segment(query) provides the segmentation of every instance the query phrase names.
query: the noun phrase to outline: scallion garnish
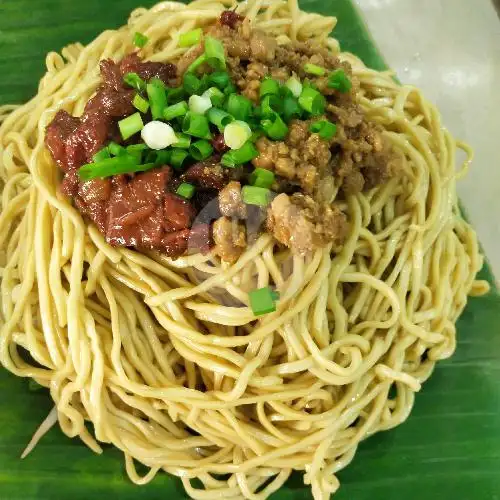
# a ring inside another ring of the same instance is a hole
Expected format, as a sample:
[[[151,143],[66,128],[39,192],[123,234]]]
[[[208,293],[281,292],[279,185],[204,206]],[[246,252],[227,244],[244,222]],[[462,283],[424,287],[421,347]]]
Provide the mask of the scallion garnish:
[[[182,101],[165,108],[163,114],[163,118],[168,121],[169,121],[175,118],[184,116],[188,110],[188,105],[186,101]]]
[[[298,100],[294,97],[286,97],[283,101],[283,117],[287,123],[295,117],[301,117],[302,111],[299,105]]]
[[[199,94],[202,88],[202,82],[197,76],[192,73],[186,72],[183,77],[183,87],[186,93],[190,95]]]
[[[150,104],[151,112],[153,120],[163,119],[163,112],[166,105],[166,96],[165,87],[162,81],[158,79],[152,79],[147,85],[147,92]]]
[[[170,104],[174,104],[184,99],[186,94],[183,87],[179,87],[175,88],[171,88],[166,91],[167,95],[167,103]]]
[[[326,70],[322,67],[314,64],[308,63],[306,64],[305,64],[303,70],[304,68],[305,73],[306,73],[317,76],[323,76],[326,72]]]
[[[205,91],[202,95],[202,96],[206,96],[210,99],[213,106],[216,107],[220,107],[223,105],[225,98],[224,94],[218,88],[214,86],[215,87],[211,87]]]
[[[90,180],[96,178],[102,178],[122,174],[144,171],[155,167],[154,163],[141,165],[137,163],[136,158],[127,154],[107,159],[98,162],[84,165],[77,171],[82,180]]]
[[[210,139],[211,137],[208,119],[203,115],[198,114],[188,111],[184,117],[182,124],[182,131],[186,134],[196,137],[204,139]]]
[[[110,158],[110,152],[108,147],[104,147],[93,156],[93,162],[98,162],[108,158]]]
[[[139,48],[143,48],[147,43],[149,39],[148,37],[143,34],[139,32],[135,32],[133,40],[134,45]]]
[[[275,301],[279,300],[279,293],[273,290],[269,287],[263,287],[265,288],[256,289],[249,292],[249,299],[251,308],[255,316],[258,316],[270,313],[276,311],[276,306]]]
[[[187,32],[180,35],[179,40],[179,47],[189,47],[197,44],[200,42],[202,35],[202,28],[198,28]]]
[[[235,86],[233,82],[229,82],[229,83],[223,90],[223,91],[226,96],[230,96],[229,95],[237,92],[238,90],[236,86]]]
[[[231,168],[248,162],[255,158],[259,155],[259,151],[255,147],[253,143],[248,140],[241,148],[232,150],[227,152],[222,156],[221,161],[222,165],[226,166]]]
[[[195,186],[189,183],[182,182],[179,186],[176,191],[176,193],[184,198],[189,199],[194,195],[195,191]]]
[[[137,163],[140,164],[142,159],[142,155],[143,153],[147,148],[146,144],[132,144],[134,145],[130,145],[125,148],[127,154],[135,158]]]
[[[288,132],[288,127],[282,119],[279,114],[275,113],[272,116],[261,121],[261,126],[264,131],[269,138],[273,140],[283,140],[286,136]]]
[[[235,93],[231,93],[228,97],[225,107],[228,113],[238,120],[247,121],[251,113],[252,107],[252,102],[247,98],[241,95]]]
[[[137,73],[133,72],[128,72],[130,73],[126,73],[123,77],[123,81],[128,85],[134,88],[140,92],[144,92],[146,89],[146,83]]]
[[[283,101],[276,95],[267,95],[261,100],[260,111],[260,116],[264,118],[272,116],[276,113],[283,113]]]
[[[173,148],[171,151],[170,158],[170,163],[173,168],[178,170],[182,168],[185,161],[188,157],[189,155],[187,151],[186,150],[177,148]]]
[[[190,147],[191,141],[191,137],[185,134],[176,133],[176,137],[177,135],[177,141],[172,145],[177,148],[186,149]]]
[[[189,152],[194,159],[198,161],[204,160],[208,158],[212,155],[213,151],[213,147],[209,141],[205,140],[199,140],[192,144],[189,148]]]
[[[205,51],[206,61],[210,66],[216,70],[221,70],[226,68],[226,64],[223,44],[217,39],[210,36],[206,36],[205,41]]]
[[[262,206],[266,206],[269,204],[271,191],[268,189],[255,186],[247,186],[242,187],[242,199],[244,203],[253,205]]]
[[[336,134],[337,128],[335,124],[329,121],[325,120],[320,120],[313,123],[308,127],[310,132],[316,133],[323,139],[327,140],[332,138]]]
[[[352,87],[352,83],[345,73],[345,70],[339,69],[329,75],[328,83],[328,87],[335,89],[342,93],[348,93]]]
[[[140,112],[137,112],[117,122],[122,138],[126,140],[143,129],[144,125]]]
[[[137,109],[142,113],[144,114],[148,112],[149,106],[149,102],[138,94],[136,94],[132,102],[133,106]]]
[[[269,170],[261,168],[256,168],[252,173],[249,178],[250,184],[257,187],[266,188],[270,188],[275,180],[275,176],[273,172]]]
[[[226,72],[213,72],[213,73],[209,75],[209,79],[210,83],[214,85],[221,90],[222,90],[226,87],[227,87],[230,82],[230,78],[228,73]]]
[[[310,113],[311,115],[315,116],[319,115],[323,113],[325,108],[325,98],[320,92],[315,89],[311,87],[304,87],[300,96],[298,100],[300,107]]]
[[[262,80],[260,87],[260,99],[267,95],[279,95],[280,85],[278,81],[272,78],[267,77]]]
[[[187,69],[185,74],[189,74],[192,73],[198,69],[198,67],[205,63],[207,60],[205,52],[204,54],[202,54],[194,61],[190,65]]]
[[[148,152],[146,156],[145,163],[153,163],[157,166],[160,166],[170,164],[171,150],[153,150]]]
[[[171,125],[158,120],[152,120],[145,125],[141,133],[141,136],[146,145],[150,148],[156,150],[162,150],[174,144],[177,140],[176,133]]]
[[[212,107],[212,103],[209,96],[205,95],[200,96],[198,95],[191,95],[188,102],[190,111],[200,114],[204,114]]]
[[[223,131],[227,125],[228,125],[235,119],[225,111],[214,107],[208,110],[207,115],[206,115],[210,123],[211,123],[218,127],[219,131]]]
[[[292,76],[288,80],[285,85],[291,91],[293,95],[297,98],[299,97],[302,91],[302,83],[296,77]]]
[[[126,149],[122,146],[112,141],[108,145],[108,147],[109,151],[112,156],[120,156],[124,154],[126,154]]]
[[[224,130],[224,141],[227,146],[232,150],[236,150],[242,147],[250,138],[252,134],[252,131],[249,125],[245,122],[240,120],[236,120],[227,125]]]

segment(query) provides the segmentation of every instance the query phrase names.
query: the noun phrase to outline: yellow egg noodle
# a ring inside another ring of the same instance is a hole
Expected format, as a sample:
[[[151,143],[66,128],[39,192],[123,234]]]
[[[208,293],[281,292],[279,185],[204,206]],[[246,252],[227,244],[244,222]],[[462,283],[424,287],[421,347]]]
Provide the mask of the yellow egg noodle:
[[[130,480],[140,485],[151,481],[160,470],[179,476],[188,494],[195,499],[230,498],[264,499],[283,485],[294,469],[302,472],[316,500],[328,498],[340,486],[335,474],[352,460],[361,439],[404,422],[412,410],[414,395],[432,372],[436,362],[453,354],[456,344],[455,323],[469,295],[485,293],[488,284],[474,279],[482,264],[475,232],[458,212],[456,181],[469,167],[473,152],[442,127],[440,115],[417,88],[396,84],[390,72],[374,72],[351,54],[340,53],[341,58],[350,62],[361,89],[357,99],[369,118],[384,127],[386,136],[403,155],[403,174],[372,190],[348,198],[342,206],[352,226],[347,241],[338,255],[326,247],[305,258],[280,249],[270,234],[264,234],[231,266],[214,256],[197,254],[173,260],[161,255],[111,247],[58,190],[59,173],[44,146],[44,130],[59,108],[79,116],[99,83],[99,61],[104,58],[119,59],[133,50],[133,33],[142,32],[150,39],[142,54],[152,61],[176,60],[186,49],[178,47],[179,34],[215,22],[222,10],[235,7],[257,27],[276,36],[278,43],[312,39],[338,52],[338,42],[328,37],[337,19],[300,11],[296,0],[251,0],[237,5],[227,0],[198,0],[188,5],[169,1],[133,11],[126,27],[104,32],[86,47],[78,42],[46,57],[47,72],[40,82],[38,95],[22,106],[0,106],[0,253],[1,309],[0,360],[4,367],[20,377],[31,377],[48,388],[56,406],[31,445],[57,420],[66,436],[77,437],[98,454],[102,451],[99,443],[111,443],[123,451]],[[256,319],[248,305],[248,290],[273,284],[281,294],[276,312]],[[143,478],[135,471],[136,460],[151,469]],[[468,159],[456,170],[457,150],[464,150]],[[194,488],[192,479],[199,478],[205,489]],[[93,424],[94,436],[85,429],[85,420]],[[217,301],[222,294],[233,301]]]

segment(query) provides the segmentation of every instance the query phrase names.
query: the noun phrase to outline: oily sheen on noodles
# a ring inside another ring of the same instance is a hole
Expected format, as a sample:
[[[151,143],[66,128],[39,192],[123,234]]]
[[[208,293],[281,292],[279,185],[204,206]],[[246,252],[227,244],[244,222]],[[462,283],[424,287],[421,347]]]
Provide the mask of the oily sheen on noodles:
[[[300,11],[296,1],[249,1],[238,5],[225,1],[199,0],[187,5],[165,1],[148,10],[140,8],[132,13],[127,26],[103,33],[87,46],[76,43],[46,57],[47,73],[40,82],[38,94],[25,105],[0,107],[0,181],[1,185],[0,246],[1,308],[0,359],[4,367],[20,377],[31,377],[49,389],[55,406],[28,449],[57,421],[66,435],[79,438],[98,454],[102,443],[110,443],[124,451],[127,472],[134,483],[145,484],[161,470],[179,476],[191,498],[265,498],[282,486],[293,470],[301,471],[316,500],[327,498],[340,486],[334,474],[350,462],[361,439],[400,424],[409,416],[415,395],[438,361],[452,355],[456,345],[455,323],[469,295],[485,293],[488,284],[474,280],[482,264],[474,231],[460,216],[455,189],[456,180],[465,173],[473,156],[469,148],[455,140],[442,125],[438,111],[414,88],[397,84],[389,73],[370,70],[351,54],[339,54],[350,63],[361,88],[358,101],[369,118],[384,127],[386,136],[403,156],[402,175],[375,189],[349,197],[342,205],[351,226],[346,243],[337,255],[328,246],[305,258],[281,250],[270,234],[261,235],[232,266],[213,255],[197,254],[173,260],[162,255],[110,247],[96,228],[88,224],[60,192],[58,172],[44,146],[44,129],[59,108],[78,116],[99,83],[98,62],[106,57],[117,60],[132,50],[132,34],[140,31],[150,38],[143,55],[152,61],[175,61],[186,49],[178,47],[179,34],[214,22],[225,8],[235,8],[261,30],[274,34],[279,42],[314,39],[338,52],[338,42],[328,37],[337,20]],[[281,293],[277,311],[256,320],[247,304],[248,290],[273,284]],[[460,171],[455,171],[458,148],[468,156]],[[143,478],[136,471],[135,460],[151,468]],[[205,489],[196,489],[190,481],[198,477]],[[85,420],[93,423],[93,436],[85,429]]]

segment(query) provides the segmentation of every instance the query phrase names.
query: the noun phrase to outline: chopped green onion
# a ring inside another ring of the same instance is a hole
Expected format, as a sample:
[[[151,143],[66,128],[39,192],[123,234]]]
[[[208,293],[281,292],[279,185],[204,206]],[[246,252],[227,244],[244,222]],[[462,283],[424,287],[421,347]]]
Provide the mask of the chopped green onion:
[[[205,91],[202,95],[202,96],[206,96],[210,99],[213,106],[217,107],[221,107],[223,104],[225,97],[223,93],[216,87],[211,87]]]
[[[209,96],[191,95],[188,102],[189,104],[190,111],[196,113],[204,115],[212,106],[212,103]]]
[[[146,89],[146,84],[145,82],[137,73],[133,72],[129,72],[124,75],[123,80],[126,84],[134,88],[140,92],[144,92]]]
[[[170,164],[171,150],[153,150],[148,152],[146,156],[145,163],[153,163],[157,166],[160,166]]]
[[[175,118],[184,116],[188,110],[188,105],[186,101],[182,101],[165,108],[163,114],[163,118],[168,121],[169,121]]]
[[[293,95],[297,98],[299,97],[302,91],[302,83],[296,77],[292,76],[288,80],[285,85],[291,91]]]
[[[178,170],[181,169],[185,161],[188,157],[189,155],[187,151],[183,149],[175,148],[174,147],[171,151],[170,159],[170,163],[173,168]]]
[[[108,147],[109,151],[112,156],[120,156],[124,154],[126,154],[126,149],[122,146],[112,141],[108,145]]]
[[[231,150],[236,150],[242,147],[250,138],[252,134],[252,131],[249,125],[245,121],[236,120],[226,126],[224,130],[224,142]]]
[[[283,85],[280,89],[280,96],[279,94],[280,99],[282,99],[288,97],[294,97],[293,93],[291,91],[288,87],[284,86]]]
[[[300,96],[298,100],[300,106],[305,110],[314,116],[320,115],[324,112],[325,106],[325,98],[321,95],[319,91],[311,87],[304,87]]]
[[[90,180],[96,178],[101,178],[116,175],[144,171],[155,167],[154,163],[139,165],[134,157],[126,154],[103,160],[99,162],[84,165],[77,171],[82,180]]]
[[[225,127],[231,123],[235,119],[225,111],[217,108],[212,107],[212,108],[208,110],[207,115],[208,120],[213,124],[218,127],[219,131],[223,131]]]
[[[261,121],[262,128],[268,137],[273,140],[283,140],[288,133],[288,127],[279,115],[276,113],[271,117]]]
[[[202,35],[202,28],[198,28],[187,32],[180,35],[179,40],[179,47],[189,47],[197,44],[200,42]]]
[[[260,114],[263,118],[272,116],[276,113],[283,113],[283,102],[278,96],[274,95],[267,95],[262,99],[260,109]]]
[[[176,191],[178,195],[188,199],[192,198],[195,192],[195,186],[189,183],[182,182],[179,186]]]
[[[185,92],[183,87],[178,87],[176,88],[172,88],[167,90],[167,103],[170,104],[174,104],[178,102],[183,100],[185,96]]]
[[[108,158],[110,158],[110,152],[108,147],[104,147],[93,156],[93,162],[98,162]]]
[[[228,73],[226,72],[212,72],[214,73],[210,74],[209,79],[210,83],[214,85],[221,90],[222,90],[226,87],[227,87],[230,82],[230,77]]]
[[[134,145],[130,145],[125,148],[128,155],[129,155],[135,158],[138,164],[140,164],[142,159],[142,154],[147,148],[146,144],[132,144]]]
[[[178,148],[185,149],[189,148],[189,147],[191,143],[191,137],[187,135],[178,133],[177,136],[177,141],[172,145]]]
[[[253,130],[251,137],[250,135],[249,141],[253,143],[257,141],[259,138],[263,136],[263,132],[260,130],[255,130],[254,132]]]
[[[151,109],[151,113],[154,120],[163,119],[163,112],[166,105],[166,94],[164,84],[160,80],[156,79],[150,81],[147,85],[147,92],[150,104]]]
[[[329,74],[328,87],[335,89],[342,93],[348,93],[352,87],[352,83],[345,73],[345,70],[339,69]]]
[[[327,72],[324,68],[314,64],[308,63],[304,65],[304,71],[309,74],[317,76],[322,76]]]
[[[133,106],[137,109],[144,114],[148,112],[149,106],[149,102],[138,94],[136,94],[132,102]]]
[[[189,149],[189,152],[194,159],[198,161],[204,160],[208,158],[212,155],[213,151],[213,147],[209,141],[205,140],[199,140],[192,144]]]
[[[269,287],[262,288],[253,290],[248,294],[251,308],[255,316],[258,316],[270,313],[276,311],[275,301],[279,298],[279,293],[277,297],[277,292],[275,292]]]
[[[283,116],[286,122],[288,122],[294,117],[301,117],[302,111],[300,107],[297,99],[293,97],[285,97],[283,104]]]
[[[182,131],[186,134],[190,135],[204,139],[210,139],[211,137],[208,119],[203,115],[198,114],[188,111],[184,117],[182,124]]]
[[[269,170],[261,168],[256,168],[250,176],[249,180],[250,184],[257,187],[266,188],[270,188],[272,184],[273,184],[275,180],[275,176],[273,172]]]
[[[198,69],[198,67],[207,62],[207,58],[205,53],[201,55],[194,61],[190,65],[187,69],[185,74],[187,74],[192,73]]]
[[[336,133],[337,128],[335,124],[326,120],[320,120],[313,123],[309,126],[309,131],[314,133],[318,133],[321,138],[327,140],[332,138]]]
[[[231,168],[248,162],[257,157],[259,154],[258,150],[255,147],[252,142],[248,141],[240,148],[226,152],[222,157],[221,160],[222,165],[226,166]]]
[[[227,96],[234,93],[237,93],[238,91],[237,87],[235,86],[233,82],[230,82],[223,90],[224,94]]]
[[[235,93],[231,93],[228,98],[225,107],[228,113],[238,120],[247,121],[251,113],[252,107],[252,102],[244,96]]]
[[[143,48],[147,43],[149,39],[148,38],[148,37],[143,34],[139,32],[135,32],[133,40],[134,45],[139,48]]]
[[[206,60],[209,65],[216,70],[226,69],[226,64],[223,44],[217,39],[210,36],[205,37],[205,50]]]
[[[247,186],[242,187],[242,199],[244,203],[253,205],[262,206],[266,206],[269,204],[271,191],[268,189],[255,186]]]
[[[141,115],[137,112],[119,121],[118,125],[122,138],[126,140],[135,134],[141,131],[144,126]]]
[[[186,93],[190,95],[199,94],[202,88],[202,82],[197,76],[192,73],[185,73],[183,77],[183,87]]]
[[[279,95],[280,85],[278,81],[272,78],[267,77],[262,80],[260,87],[260,98],[261,98],[267,95]]]
[[[145,125],[141,133],[141,137],[148,147],[155,150],[162,150],[174,144],[177,140],[175,132],[171,125],[158,120],[152,120]]]

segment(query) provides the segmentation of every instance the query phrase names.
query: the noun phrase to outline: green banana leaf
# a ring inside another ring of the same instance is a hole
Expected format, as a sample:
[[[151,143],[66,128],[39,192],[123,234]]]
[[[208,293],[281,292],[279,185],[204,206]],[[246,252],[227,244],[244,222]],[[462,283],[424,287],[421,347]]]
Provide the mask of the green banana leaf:
[[[456,500],[500,500],[500,344],[500,296],[494,291],[485,297],[471,299],[459,322],[458,330],[459,338],[458,349],[453,359],[441,363],[416,399],[416,406],[408,421],[397,429],[374,436],[362,443],[352,464],[340,473],[341,489],[336,500],[419,500],[423,499]],[[0,370],[0,500],[48,500],[116,498],[130,500],[186,497],[179,480],[163,473],[147,486],[133,486],[126,477],[121,452],[107,446],[102,456],[96,456],[78,441],[66,438],[57,427],[52,429],[30,456],[21,461],[19,457],[34,431],[52,406],[46,391],[30,392],[26,381]],[[33,95],[44,70],[44,54],[74,41],[88,42],[102,30],[124,24],[129,11],[138,6],[137,0],[106,1],[102,0],[0,0],[0,104],[25,101]],[[383,69],[385,64],[351,0],[301,0],[303,9],[337,16],[339,21],[334,33],[344,49],[356,53],[372,68]],[[303,486],[300,474],[296,475],[278,492],[273,495],[274,500],[310,499],[309,489]],[[486,265],[481,277],[494,281]],[[148,0],[139,3],[148,7],[155,2]]]

